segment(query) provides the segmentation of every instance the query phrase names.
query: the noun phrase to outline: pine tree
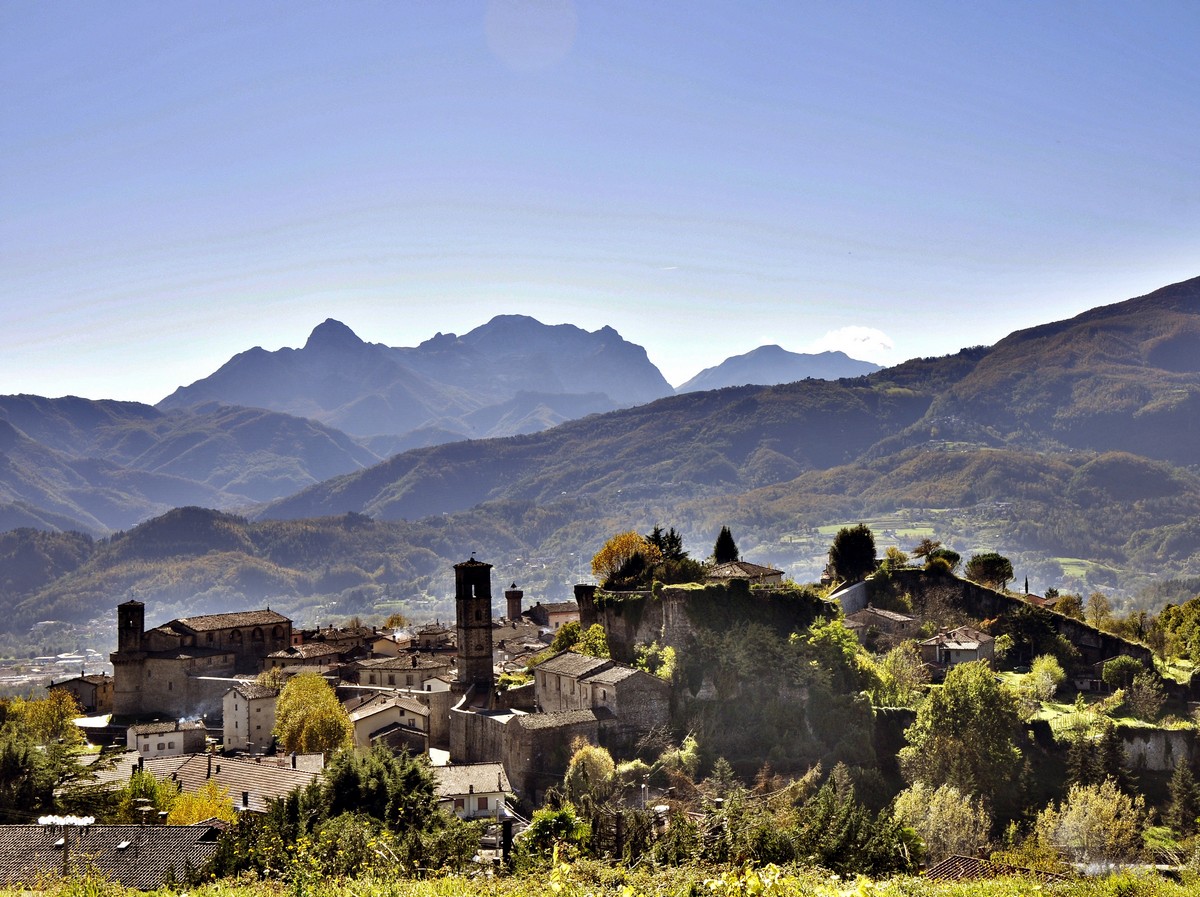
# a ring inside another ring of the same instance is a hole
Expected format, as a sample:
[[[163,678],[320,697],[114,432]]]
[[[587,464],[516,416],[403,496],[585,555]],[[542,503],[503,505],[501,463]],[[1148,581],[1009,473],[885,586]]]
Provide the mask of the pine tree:
[[[1071,739],[1068,754],[1066,784],[1085,786],[1099,784],[1104,776],[1096,744],[1085,729],[1076,732]]]
[[[740,554],[728,526],[723,526],[716,540],[713,551],[713,559],[716,564],[721,564],[739,560]]]
[[[1176,767],[1169,786],[1171,801],[1165,817],[1167,824],[1182,837],[1189,837],[1197,832],[1197,818],[1200,814],[1200,788],[1186,760],[1182,758]]]
[[[1115,726],[1109,723],[1105,728],[1098,745],[1101,771],[1105,777],[1113,779],[1120,790],[1126,793],[1132,793],[1136,790],[1137,782],[1126,760],[1123,742]]]

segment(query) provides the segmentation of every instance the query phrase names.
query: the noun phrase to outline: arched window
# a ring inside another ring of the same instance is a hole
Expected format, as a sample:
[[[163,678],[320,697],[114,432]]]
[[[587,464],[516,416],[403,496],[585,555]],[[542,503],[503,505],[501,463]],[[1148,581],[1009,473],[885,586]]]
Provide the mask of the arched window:
[[[263,641],[264,637],[263,631],[261,627],[255,627],[252,632],[252,640],[257,641]]]
[[[230,634],[230,641],[238,643],[242,642],[243,638],[242,632],[238,629],[234,629]]]

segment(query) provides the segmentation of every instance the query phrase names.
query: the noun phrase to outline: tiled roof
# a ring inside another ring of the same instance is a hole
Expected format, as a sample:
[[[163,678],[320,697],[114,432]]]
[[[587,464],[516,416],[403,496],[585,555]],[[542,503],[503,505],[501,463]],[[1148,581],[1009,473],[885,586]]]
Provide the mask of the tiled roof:
[[[614,685],[635,675],[641,671],[619,664],[615,663],[611,666],[586,675],[580,678],[590,683]]]
[[[259,626],[291,623],[290,619],[274,611],[263,609],[258,610],[219,614],[204,615],[187,618],[180,618],[176,622],[196,631],[211,631],[238,627]]]
[[[342,649],[335,645],[317,642],[291,646],[268,654],[266,657],[280,659],[325,657],[339,655]]]
[[[867,616],[875,616],[898,623],[910,623],[915,622],[915,617],[905,614],[871,606],[869,606],[853,614],[847,615],[847,619],[861,618]]]
[[[772,576],[782,576],[783,571],[770,567],[755,564],[739,560],[716,565],[708,571],[706,575],[708,579],[725,579],[742,578],[751,579]]]
[[[921,645],[941,645],[951,648],[957,648],[967,650],[977,648],[981,645],[993,642],[994,638],[988,634],[969,628],[971,627],[962,626],[948,632],[938,634],[929,639],[922,641]]]
[[[167,721],[137,724],[129,726],[127,730],[135,735],[149,735],[170,733],[179,731],[194,730],[198,729],[202,731],[206,728],[202,721],[189,722]]]
[[[539,603],[527,610],[531,611],[539,607],[547,613],[578,613],[579,609],[577,602],[573,600],[565,602]]]
[[[564,651],[538,665],[535,669],[541,671],[578,678],[596,672],[613,664],[613,660],[591,657],[568,651]]]
[[[247,700],[254,700],[278,696],[278,690],[257,684],[253,682],[238,683],[229,690],[236,691],[240,694]]]
[[[417,654],[413,653],[394,657],[369,658],[357,662],[356,666],[361,669],[387,670],[391,671],[414,670],[424,670],[449,668],[451,664],[450,656],[442,655]]]
[[[106,682],[110,682],[113,680],[106,674],[87,674],[63,680],[59,682],[55,683],[53,687],[57,687],[67,685],[71,683],[81,682],[97,686],[102,685]]]
[[[926,870],[925,878],[937,880],[964,880],[987,879],[1003,876],[1025,876],[1044,881],[1060,880],[1066,877],[1053,873],[992,862],[987,860],[961,855],[953,855],[948,857]]]
[[[91,870],[126,887],[144,890],[158,889],[169,879],[182,880],[188,868],[200,867],[215,854],[220,830],[213,825],[199,824],[192,826],[95,825],[84,827],[65,827],[34,825],[0,825],[0,884],[10,887],[21,885],[40,889],[48,878],[52,879],[62,873],[64,857],[63,838],[69,838],[69,872],[80,875]]]
[[[498,763],[453,764],[433,768],[437,794],[443,798],[475,792],[512,792],[511,785],[502,764]]]
[[[547,729],[583,723],[596,722],[602,719],[610,719],[613,715],[605,708],[596,708],[553,712],[525,714],[514,717],[513,722],[525,729]]]
[[[245,806],[251,811],[266,812],[268,799],[283,797],[298,788],[307,786],[316,776],[316,772],[282,766],[259,759],[247,759],[206,754],[192,754],[182,758],[149,759],[145,761],[144,768],[160,780],[171,780],[179,783],[183,791],[191,792],[198,791],[209,778],[215,779],[220,786],[227,789],[236,807],[240,809]],[[248,793],[249,804],[243,805],[243,791]],[[163,760],[175,761],[166,764]]]

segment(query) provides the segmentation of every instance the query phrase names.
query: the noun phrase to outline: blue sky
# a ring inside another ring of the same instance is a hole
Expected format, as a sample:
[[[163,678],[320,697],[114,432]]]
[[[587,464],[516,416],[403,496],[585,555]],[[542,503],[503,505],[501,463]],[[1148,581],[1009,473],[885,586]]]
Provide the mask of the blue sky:
[[[833,347],[881,363],[947,353],[1200,274],[1200,7],[1193,3],[1014,2],[738,3],[514,0],[510,2],[112,3],[0,1],[0,391],[156,401],[250,347],[298,346],[326,316],[340,319],[369,341],[412,346],[439,331],[462,333],[503,312],[596,329],[607,324],[642,345],[672,383],[766,342],[801,352]]]

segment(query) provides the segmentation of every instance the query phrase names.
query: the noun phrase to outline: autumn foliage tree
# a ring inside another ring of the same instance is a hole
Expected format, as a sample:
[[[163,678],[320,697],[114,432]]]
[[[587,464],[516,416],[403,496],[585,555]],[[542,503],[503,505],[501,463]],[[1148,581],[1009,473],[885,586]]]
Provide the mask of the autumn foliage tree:
[[[632,530],[618,533],[609,538],[593,558],[591,566],[593,573],[605,588],[627,588],[636,587],[642,583],[642,574],[662,561],[661,551],[644,536]]]
[[[301,673],[290,679],[284,686],[277,701],[275,733],[284,751],[303,753],[319,752],[328,753],[352,746],[353,740],[353,728],[348,714],[327,682],[317,673]]]

